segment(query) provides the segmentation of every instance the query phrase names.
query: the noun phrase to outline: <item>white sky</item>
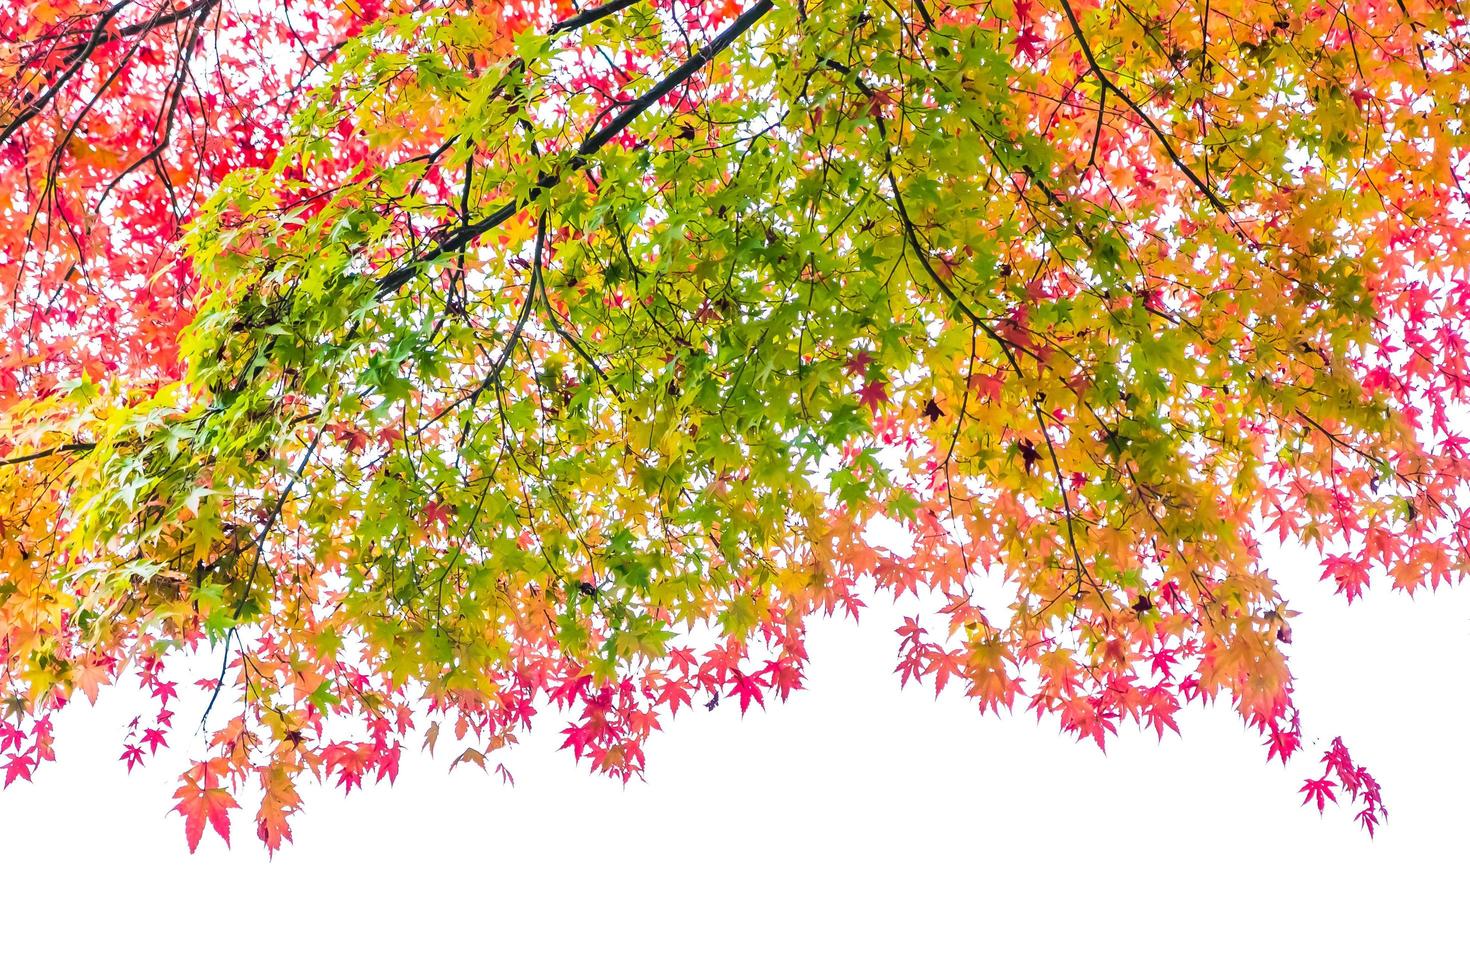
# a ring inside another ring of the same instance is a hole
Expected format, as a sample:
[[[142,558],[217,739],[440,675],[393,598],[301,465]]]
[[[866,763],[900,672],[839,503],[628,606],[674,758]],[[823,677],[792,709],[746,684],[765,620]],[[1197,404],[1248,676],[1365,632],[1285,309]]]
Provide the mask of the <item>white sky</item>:
[[[1391,817],[1375,842],[1357,828],[1348,809],[1302,809],[1296,789],[1314,765],[1266,766],[1258,740],[1225,708],[1186,713],[1183,740],[1129,732],[1104,756],[1025,716],[980,719],[960,696],[899,690],[893,674],[896,612],[814,629],[808,691],[740,721],[732,705],[684,715],[650,745],[648,782],[624,787],[575,767],[547,714],[532,738],[507,758],[516,788],[466,766],[446,774],[447,757],[406,756],[399,784],[352,794],[312,786],[294,844],[269,862],[247,819],[237,820],[233,851],[208,832],[197,856],[188,855],[179,817],[166,816],[175,775],[202,746],[184,736],[205,695],[187,690],[174,751],[129,776],[117,758],[131,696],[67,709],[58,727],[58,761],[0,795],[1,971],[7,977],[257,976],[602,977],[1159,977],[1469,977],[1464,709],[1457,701],[1470,644],[1470,588],[1410,599],[1381,587],[1351,609],[1334,598],[1307,562],[1276,565],[1294,607],[1295,669],[1308,738],[1339,735],[1382,782]]]

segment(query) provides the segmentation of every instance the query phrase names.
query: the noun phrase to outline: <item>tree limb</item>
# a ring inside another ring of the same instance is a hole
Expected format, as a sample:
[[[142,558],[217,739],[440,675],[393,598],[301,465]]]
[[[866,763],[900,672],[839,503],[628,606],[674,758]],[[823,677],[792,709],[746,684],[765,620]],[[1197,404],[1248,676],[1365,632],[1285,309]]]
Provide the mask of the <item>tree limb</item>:
[[[542,174],[524,198],[507,201],[478,221],[459,226],[422,257],[410,260],[404,265],[381,276],[377,281],[377,295],[386,298],[411,281],[421,267],[459,249],[508,220],[573,174],[585,168],[596,153],[651,107],[706,66],[718,55],[749,30],[775,6],[773,0],[758,0],[699,51],[681,64],[646,93],[625,107],[617,116],[586,138],[562,168]],[[614,0],[606,7],[629,4],[623,0]]]
[[[0,459],[0,467],[23,464],[67,452],[85,452],[95,448],[96,443],[88,442],[68,443],[20,456]]]
[[[1111,91],[1122,100],[1157,138],[1172,162],[1207,199],[1212,206],[1223,215],[1230,217],[1230,208],[1194,171],[1180,156],[1168,137],[1144,110],[1119,86],[1103,70],[1083,32],[1079,22],[1068,0],[1060,0],[1060,4],[1086,60],[1105,91]]]

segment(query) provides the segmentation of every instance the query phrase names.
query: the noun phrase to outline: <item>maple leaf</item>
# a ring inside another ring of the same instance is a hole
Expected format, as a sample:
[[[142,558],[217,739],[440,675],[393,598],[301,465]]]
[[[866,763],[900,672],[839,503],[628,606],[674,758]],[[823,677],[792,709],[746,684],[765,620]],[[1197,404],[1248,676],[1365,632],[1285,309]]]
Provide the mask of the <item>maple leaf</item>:
[[[575,758],[580,759],[593,739],[593,732],[586,726],[571,725],[561,731],[566,737],[561,746],[562,749],[568,748],[572,749]]]
[[[900,676],[900,688],[905,687],[910,680],[917,681],[924,672],[924,665],[922,657],[917,652],[904,656],[895,670]]]
[[[1268,749],[1267,762],[1274,758],[1280,758],[1283,765],[1300,747],[1301,741],[1300,734],[1291,730],[1279,728],[1273,722],[1267,743]]]
[[[452,523],[455,515],[454,509],[436,499],[427,502],[423,511],[423,523],[427,526],[433,526],[446,527]]]
[[[885,108],[893,103],[893,98],[887,91],[875,90],[867,97],[867,112],[870,117],[876,120],[882,119]]]
[[[659,700],[659,705],[669,705],[670,716],[676,716],[680,706],[692,706],[692,692],[688,685],[670,678],[663,686]]]
[[[1407,561],[1393,563],[1389,570],[1394,589],[1402,590],[1411,594],[1424,583],[1425,577],[1423,569],[1415,563]]]
[[[870,367],[875,362],[872,354],[866,350],[860,350],[846,361],[845,367],[848,373],[852,375],[862,374],[866,375]]]
[[[159,747],[167,747],[164,731],[154,728],[147,728],[141,738],[141,741],[148,746],[151,754],[156,754]]]
[[[99,686],[107,681],[109,677],[109,670],[105,664],[92,660],[87,661],[73,665],[71,677],[73,685],[84,693],[90,703],[95,704],[98,696]]]
[[[472,747],[467,747],[450,764],[450,772],[461,762],[471,763],[479,767],[483,771],[487,771],[487,760],[484,753]]]
[[[1307,805],[1315,801],[1319,809],[1319,813],[1324,811],[1327,800],[1337,801],[1333,790],[1336,784],[1329,778],[1324,777],[1315,779],[1306,780],[1301,790],[1304,796],[1303,805]]]
[[[1044,50],[1044,36],[1036,30],[1034,24],[1028,23],[1018,31],[1013,43],[1019,57],[1024,61],[1034,61]]]
[[[875,411],[883,404],[889,400],[885,382],[870,377],[859,390],[859,402],[870,410]]]
[[[1041,458],[1041,454],[1034,444],[1028,439],[1022,439],[1017,442],[1017,449],[1021,456],[1026,473],[1030,474],[1034,466]]]
[[[924,672],[926,676],[933,674],[936,699],[943,692],[950,678],[962,672],[966,658],[962,651],[946,651],[936,646],[929,648]]]
[[[0,721],[0,751],[18,750],[24,740],[24,732],[18,727]]]
[[[1322,564],[1324,570],[1322,580],[1331,579],[1335,581],[1338,588],[1350,601],[1359,598],[1369,582],[1369,567],[1366,561],[1346,555],[1324,557]]]
[[[278,807],[267,807],[264,803],[257,819],[257,836],[270,853],[277,851],[285,841],[293,840],[292,832],[285,814]]]
[[[208,763],[197,764],[185,773],[182,784],[174,795],[178,802],[172,810],[184,816],[186,840],[192,854],[201,840],[206,822],[229,846],[230,840],[230,827],[229,810],[239,807],[227,789],[217,786],[222,760],[214,760]]]
[[[293,840],[288,817],[300,807],[301,801],[293,782],[290,770],[283,765],[270,765],[260,771],[260,779],[263,791],[262,799],[257,815],[257,836],[272,854],[281,847],[283,842]]]
[[[349,794],[354,789],[362,788],[362,780],[368,769],[373,752],[373,748],[370,744],[341,742],[330,744],[323,749],[321,755],[328,776],[335,770],[338,776],[336,785],[344,790],[344,794]]]
[[[36,761],[27,754],[21,754],[11,753],[5,765],[5,776],[3,785],[7,787],[18,778],[30,782]]]
[[[968,386],[976,391],[984,401],[993,401],[999,398],[1004,392],[1004,377],[999,373],[977,371],[969,379]]]
[[[400,743],[395,742],[377,753],[376,766],[378,771],[377,782],[381,782],[385,778],[389,779],[390,785],[395,784],[398,773],[402,747]]]
[[[737,670],[732,671],[730,696],[738,696],[741,714],[745,714],[752,701],[758,704],[764,708],[763,694],[760,687],[752,676],[748,676]]]
[[[803,684],[802,666],[800,661],[790,658],[781,658],[776,660],[768,661],[762,672],[769,674],[769,683],[783,701],[788,700],[791,694]]]

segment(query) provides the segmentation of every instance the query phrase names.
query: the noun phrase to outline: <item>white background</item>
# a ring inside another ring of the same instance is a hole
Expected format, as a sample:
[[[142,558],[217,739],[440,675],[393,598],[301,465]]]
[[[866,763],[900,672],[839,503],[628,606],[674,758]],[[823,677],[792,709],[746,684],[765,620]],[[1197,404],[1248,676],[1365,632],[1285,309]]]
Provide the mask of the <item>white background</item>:
[[[960,695],[898,689],[894,666],[896,611],[872,608],[860,628],[849,622],[813,628],[808,690],[741,721],[732,703],[684,714],[650,744],[648,782],[625,787],[588,773],[557,747],[558,718],[543,713],[536,734],[506,757],[516,788],[467,766],[447,774],[447,758],[407,755],[398,785],[353,794],[312,786],[291,845],[270,862],[241,813],[232,851],[210,832],[191,858],[178,816],[167,816],[174,778],[203,738],[185,735],[204,697],[191,688],[180,706],[175,748],[130,777],[116,758],[132,696],[68,708],[58,723],[58,761],[0,795],[0,976],[244,976],[699,977],[1470,977],[1465,709],[1470,589],[1408,598],[1381,585],[1352,608],[1332,596],[1309,563],[1297,557],[1274,564],[1295,609],[1294,668],[1309,741],[1301,764],[1266,766],[1259,740],[1224,706],[1183,714],[1184,739],[1128,732],[1104,755],[1025,715],[980,718]],[[1301,808],[1297,789],[1335,733],[1382,782],[1391,817],[1374,842],[1352,822],[1352,810]]]

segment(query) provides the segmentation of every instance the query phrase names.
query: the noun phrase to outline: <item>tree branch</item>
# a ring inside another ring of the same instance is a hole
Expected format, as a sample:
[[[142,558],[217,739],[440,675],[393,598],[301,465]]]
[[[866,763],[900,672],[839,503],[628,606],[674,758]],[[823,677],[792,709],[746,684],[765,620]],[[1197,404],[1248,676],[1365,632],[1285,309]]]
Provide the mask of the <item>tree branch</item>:
[[[0,132],[0,145],[6,143],[18,130],[42,111],[82,67],[96,50],[104,44],[141,34],[188,19],[205,16],[218,4],[219,0],[198,0],[184,7],[165,13],[160,10],[147,20],[136,23],[114,30],[108,30],[108,24],[134,0],[122,0],[104,11],[88,37],[83,41],[72,46],[68,65],[58,78],[25,106]]]
[[[0,459],[0,467],[19,465],[67,452],[85,452],[95,448],[96,443],[88,442],[77,442],[75,443],[68,443],[16,457]]]
[[[261,563],[266,539],[274,528],[290,495],[309,463],[328,424],[328,420],[325,415],[285,486],[278,496],[263,525],[252,540],[253,554],[251,566],[245,581],[243,590],[233,609],[232,619],[238,619],[253,592],[253,584]],[[238,624],[232,624],[224,642],[220,672],[213,691],[200,720],[198,730],[202,730],[223,686],[229,662],[230,640],[237,634]]]
[[[548,33],[553,36],[587,26],[642,1],[640,0],[610,0],[610,2],[598,6],[585,9],[573,16],[553,24]]]
[[[1123,101],[1156,137],[1173,163],[1204,195],[1212,206],[1223,215],[1230,217],[1230,208],[1193,170],[1180,156],[1168,137],[1144,110],[1120,87],[1103,70],[1083,32],[1079,22],[1068,0],[1060,0],[1060,4],[1086,60],[1105,91],[1111,91]]]
[[[774,7],[774,0],[759,0],[698,52],[681,64],[646,93],[623,109],[618,115],[585,139],[574,154],[561,169],[543,173],[524,198],[507,201],[478,221],[458,227],[424,255],[380,277],[377,281],[377,295],[385,299],[413,279],[419,268],[461,248],[508,220],[573,174],[585,168],[597,152],[619,135],[634,121],[656,103],[709,64],[712,60],[752,27]],[[605,7],[626,6],[633,0],[614,0]]]
[[[26,123],[40,113],[78,71],[90,56],[106,39],[106,25],[121,12],[131,0],[122,0],[104,12],[88,38],[83,44],[72,62],[53,83],[27,104],[0,132],[0,145],[4,144]]]

